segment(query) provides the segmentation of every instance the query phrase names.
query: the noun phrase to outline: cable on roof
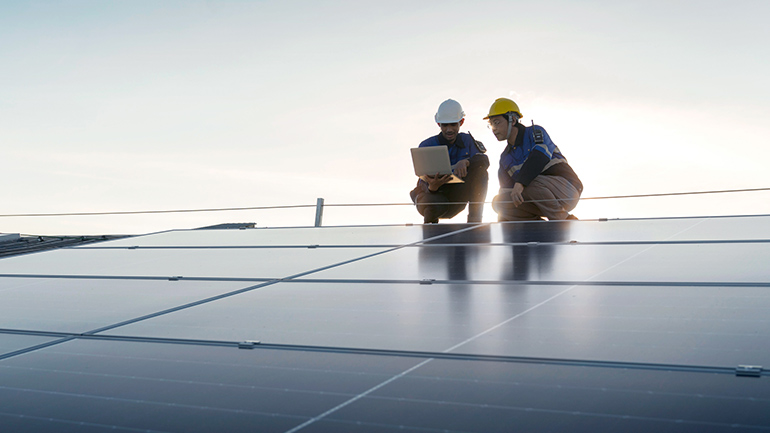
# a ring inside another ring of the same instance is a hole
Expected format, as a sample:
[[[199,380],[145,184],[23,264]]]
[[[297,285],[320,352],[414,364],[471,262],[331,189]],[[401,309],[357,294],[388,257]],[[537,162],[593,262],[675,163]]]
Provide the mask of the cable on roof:
[[[248,207],[213,208],[189,209],[161,210],[123,211],[89,212],[51,213],[1,214],[0,218],[17,217],[48,217],[81,216],[120,215],[176,213],[211,212],[257,210],[293,209],[302,208],[316,208],[316,204],[301,205],[256,206]],[[715,190],[663,193],[609,196],[587,197],[581,197],[579,201],[592,200],[637,198],[694,195],[749,192],[770,191],[770,188],[754,188],[750,189]],[[386,206],[413,206],[415,203],[352,203],[324,204],[324,207],[363,207]],[[524,202],[529,203],[555,201],[557,199],[545,199],[541,200],[529,200]],[[463,204],[467,202],[443,202],[435,204],[443,205],[452,204]],[[491,202],[481,202],[485,204],[491,204]]]

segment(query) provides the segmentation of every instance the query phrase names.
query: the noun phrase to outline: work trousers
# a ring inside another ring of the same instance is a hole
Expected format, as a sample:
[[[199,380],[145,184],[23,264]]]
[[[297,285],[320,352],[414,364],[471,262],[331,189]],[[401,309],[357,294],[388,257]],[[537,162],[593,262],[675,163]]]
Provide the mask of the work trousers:
[[[522,195],[525,202],[516,207],[512,202],[510,188],[501,188],[499,193],[493,200],[493,208],[498,214],[498,221],[540,220],[543,216],[549,220],[565,220],[569,216],[569,212],[575,208],[580,198],[580,192],[568,181],[564,177],[557,176],[539,175],[527,186],[523,190]]]
[[[486,199],[488,182],[488,173],[489,161],[486,155],[478,154],[472,157],[469,162],[468,173],[464,179],[464,183],[446,184],[441,187],[435,192],[428,191],[427,187],[420,187],[420,185],[412,191],[411,195],[419,213],[424,216],[424,223],[437,223],[440,218],[447,219],[455,216],[465,209],[466,204],[470,202],[468,217],[468,222],[481,222],[483,213],[483,203]]]

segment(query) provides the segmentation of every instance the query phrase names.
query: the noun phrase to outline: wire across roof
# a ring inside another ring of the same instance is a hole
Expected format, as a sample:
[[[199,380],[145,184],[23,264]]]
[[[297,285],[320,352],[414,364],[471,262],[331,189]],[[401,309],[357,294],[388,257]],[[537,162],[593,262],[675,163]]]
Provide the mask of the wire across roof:
[[[173,231],[0,259],[0,400],[0,424],[14,431],[262,431],[266,432],[425,431],[476,432],[505,431],[770,431],[770,383],[764,368],[770,365],[770,270],[764,263],[770,255],[770,215],[745,217],[591,221]]]

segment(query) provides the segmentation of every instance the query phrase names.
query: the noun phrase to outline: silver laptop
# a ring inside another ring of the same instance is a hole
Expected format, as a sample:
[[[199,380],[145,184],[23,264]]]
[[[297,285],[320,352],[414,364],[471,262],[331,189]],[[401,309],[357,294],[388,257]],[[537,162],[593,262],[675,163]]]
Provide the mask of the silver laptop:
[[[453,173],[453,167],[450,162],[447,146],[430,146],[410,149],[412,157],[415,173],[417,176],[426,181],[425,176],[433,176],[437,174],[444,175]],[[452,175],[452,179],[447,183],[463,183],[464,181],[456,176]]]

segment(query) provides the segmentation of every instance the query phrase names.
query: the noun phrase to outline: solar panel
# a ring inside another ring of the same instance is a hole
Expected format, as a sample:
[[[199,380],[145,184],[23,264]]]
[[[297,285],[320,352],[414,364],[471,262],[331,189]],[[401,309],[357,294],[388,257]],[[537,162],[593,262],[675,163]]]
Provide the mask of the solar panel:
[[[396,226],[173,231],[0,260],[0,425],[9,431],[263,431],[267,432],[428,431],[770,431],[770,387],[764,366],[770,365],[770,273],[762,260],[770,254],[770,216],[750,217]]]

